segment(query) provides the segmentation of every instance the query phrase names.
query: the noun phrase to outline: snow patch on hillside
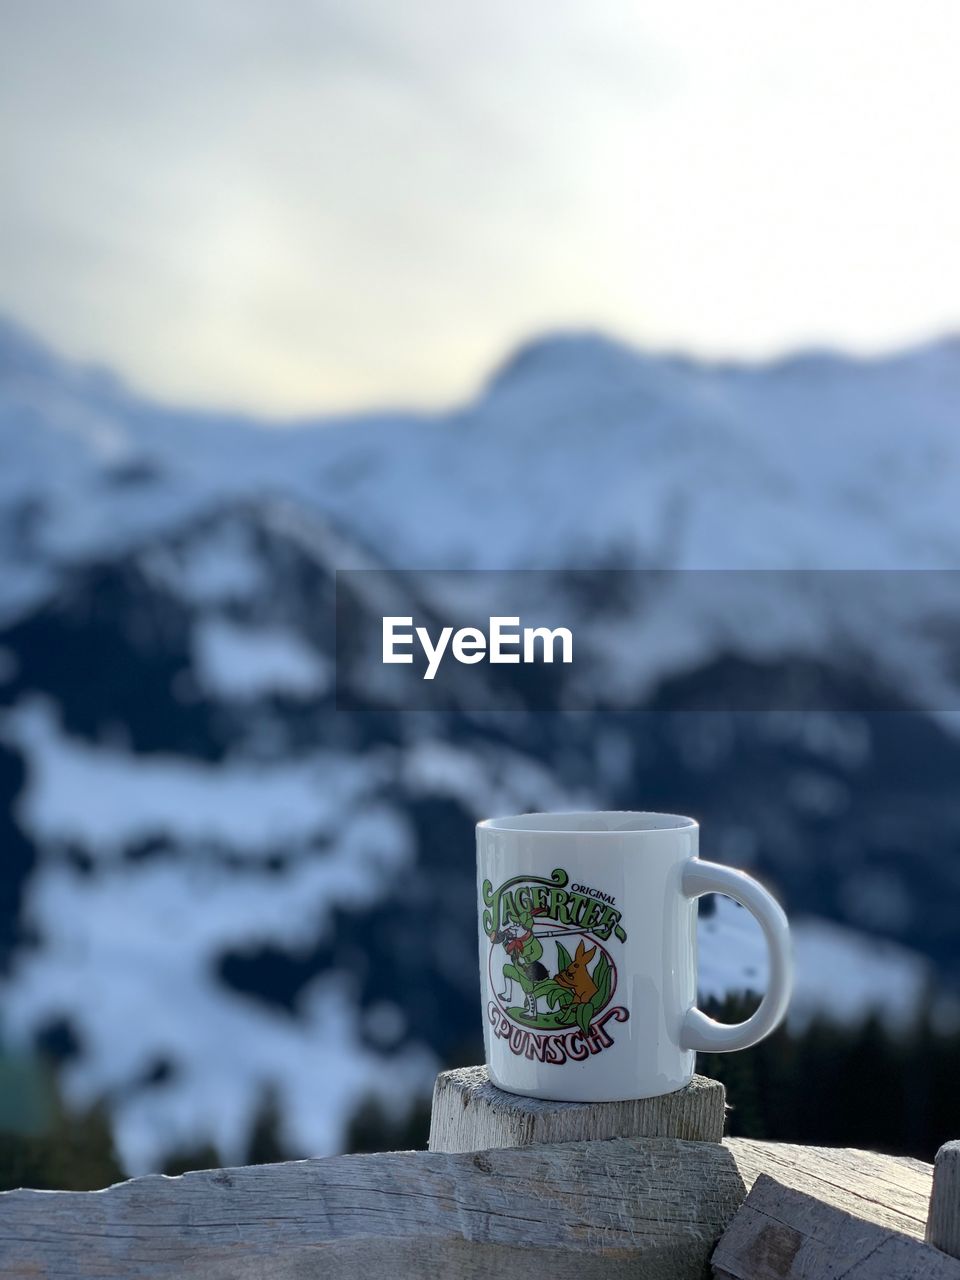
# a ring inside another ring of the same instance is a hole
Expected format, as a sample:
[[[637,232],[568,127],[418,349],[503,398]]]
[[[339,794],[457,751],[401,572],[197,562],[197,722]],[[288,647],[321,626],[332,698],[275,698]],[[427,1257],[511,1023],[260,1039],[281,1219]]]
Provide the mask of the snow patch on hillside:
[[[823,1017],[848,1028],[876,1015],[896,1034],[910,1029],[932,987],[932,971],[925,958],[900,945],[818,918],[801,918],[791,922],[796,981],[788,1021],[800,1031],[815,1017]],[[749,912],[728,898],[714,897],[715,910],[698,921],[701,996],[722,999],[729,993],[765,992],[768,980],[767,948],[759,927]]]
[[[468,751],[435,739],[424,739],[411,745],[405,752],[400,763],[401,779],[412,795],[442,796],[458,800],[465,810],[479,820],[492,816],[527,810],[530,796],[538,796],[538,809],[558,811],[589,808],[596,804],[596,798],[585,792],[579,793],[560,786],[545,768],[533,760],[505,747],[489,748]]]
[[[316,698],[325,693],[332,682],[330,664],[291,629],[278,626],[237,624],[224,616],[201,616],[194,629],[193,640],[194,671],[203,689],[213,697],[229,700],[246,701],[273,695],[298,699]]]
[[[28,784],[18,804],[18,817],[33,837],[42,844],[80,845],[97,859],[119,858],[125,848],[159,838],[180,843],[224,848],[236,855],[255,857],[321,840],[340,850],[344,869],[369,846],[381,851],[378,856],[395,866],[412,854],[406,827],[400,817],[388,817],[374,800],[387,771],[386,761],[331,752],[270,764],[245,761],[211,764],[182,758],[139,756],[70,738],[61,731],[51,705],[39,699],[22,703],[0,723],[4,736],[23,750],[28,766]]]
[[[143,557],[144,569],[153,577],[188,603],[201,606],[227,604],[248,599],[265,587],[263,567],[256,555],[249,530],[237,521],[220,521],[202,537],[193,537],[187,547],[155,549]]]
[[[42,948],[23,952],[4,992],[4,1031],[14,1040],[26,1041],[44,1023],[66,1017],[75,1028],[84,1051],[65,1065],[60,1079],[69,1103],[82,1108],[107,1095],[120,1159],[130,1175],[156,1170],[174,1152],[210,1142],[226,1164],[242,1161],[254,1118],[270,1091],[278,1104],[282,1137],[293,1151],[317,1156],[342,1150],[348,1119],[365,1100],[375,1096],[392,1115],[429,1090],[438,1064],[427,1049],[415,1045],[386,1055],[363,1044],[359,1010],[347,975],[336,973],[315,981],[301,994],[296,1017],[231,991],[216,979],[216,960],[225,945],[308,942],[316,921],[324,912],[329,886],[322,857],[315,857],[282,876],[247,870],[226,876],[205,864],[129,866],[105,876],[86,876],[66,866],[46,864],[31,881],[26,916],[43,940]],[[170,1064],[167,1079],[141,1086],[159,1064]]]

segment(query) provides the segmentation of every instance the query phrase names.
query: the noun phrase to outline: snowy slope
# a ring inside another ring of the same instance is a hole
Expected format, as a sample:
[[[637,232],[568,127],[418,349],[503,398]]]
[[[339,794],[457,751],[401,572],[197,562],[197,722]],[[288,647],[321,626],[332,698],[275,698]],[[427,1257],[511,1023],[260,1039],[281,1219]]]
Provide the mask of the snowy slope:
[[[801,917],[791,922],[796,982],[789,1015],[789,1025],[803,1029],[815,1016],[834,1020],[840,1026],[854,1026],[866,1016],[875,1016],[897,1033],[909,1030],[925,997],[935,984],[931,966],[918,954],[896,944],[868,938],[854,930],[817,918]],[[713,912],[699,919],[700,996],[721,1000],[731,992],[753,991],[759,994],[766,990],[768,978],[767,949],[758,925],[743,908],[728,899],[716,898]],[[944,1014],[954,1009],[953,1001],[943,1001]]]
[[[603,563],[611,555],[637,566],[863,568],[958,567],[958,517],[953,482],[960,451],[956,422],[960,395],[960,343],[947,341],[871,363],[827,355],[762,366],[710,366],[644,355],[590,334],[545,339],[517,353],[470,406],[431,418],[398,414],[283,424],[258,423],[159,409],[97,374],[71,368],[7,326],[0,329],[0,503],[8,513],[27,501],[45,508],[24,536],[58,555],[82,554],[148,533],[211,501],[269,490],[307,501],[352,527],[361,511],[364,540],[397,566],[527,568]]]
[[[960,350],[948,341],[870,364],[822,354],[760,367],[708,366],[635,352],[593,335],[548,338],[518,351],[468,407],[427,417],[398,413],[290,424],[248,422],[150,405],[101,372],[73,368],[10,326],[0,326],[0,839],[6,852],[0,916],[2,1036],[25,1044],[66,1022],[77,1049],[61,1065],[67,1096],[79,1103],[106,1096],[126,1167],[140,1172],[182,1145],[213,1141],[225,1159],[241,1158],[258,1105],[273,1092],[291,1151],[336,1150],[352,1111],[371,1096],[402,1105],[424,1091],[438,1062],[476,1042],[472,822],[493,812],[593,804],[693,810],[704,816],[710,855],[762,870],[798,914],[799,1020],[821,1011],[849,1022],[881,1007],[902,1027],[928,985],[957,977],[954,911],[960,843],[960,740],[921,714],[910,730],[860,715],[645,717],[628,709],[672,680],[716,683],[722,662],[780,664],[802,656],[834,682],[854,680],[867,652],[882,679],[919,708],[944,705],[956,686],[955,644],[943,578],[911,576],[850,601],[788,574],[768,580],[675,576],[657,595],[598,622],[582,602],[575,622],[588,654],[588,690],[614,708],[599,718],[389,717],[359,683],[348,716],[333,706],[333,572],[358,567],[955,568]],[[738,909],[722,904],[700,926],[705,994],[763,986],[756,934]],[[397,612],[423,606],[415,583],[398,603]]]
[[[272,495],[331,520],[353,543],[388,564],[415,568],[650,567],[693,569],[960,568],[960,509],[955,490],[960,458],[960,345],[948,341],[870,363],[822,354],[759,367],[713,366],[640,354],[590,334],[548,338],[519,351],[470,406],[433,418],[390,415],[274,426],[157,409],[96,374],[71,369],[9,329],[0,331],[0,519],[5,524],[0,616],[14,617],[53,590],[58,567],[139,543],[219,504]],[[957,703],[952,641],[956,610],[952,580],[936,575],[910,575],[842,588],[785,576],[715,580],[679,575],[645,608],[591,630],[588,618],[579,619],[583,645],[597,656],[595,679],[613,681],[609,694],[642,696],[668,675],[694,670],[721,647],[755,657],[821,653],[839,635],[883,664],[895,685],[910,677],[914,698],[941,709]],[[948,647],[925,624],[930,615],[949,621]]]
[[[177,525],[176,532],[101,562],[62,568],[56,597],[3,632],[9,659],[0,693],[0,844],[8,855],[3,877],[5,974],[0,991],[3,1039],[21,1047],[63,1028],[73,1049],[60,1069],[66,1097],[78,1107],[106,1097],[121,1159],[129,1171],[153,1170],[175,1151],[212,1143],[225,1161],[243,1161],[255,1118],[271,1098],[281,1121],[280,1138],[293,1154],[340,1149],[352,1114],[373,1098],[398,1117],[429,1089],[438,1065],[476,1019],[474,933],[465,925],[473,906],[472,823],[492,810],[589,804],[593,797],[563,788],[536,759],[461,722],[454,747],[448,724],[382,725],[376,717],[336,713],[329,678],[333,659],[331,539],[268,503],[225,508]],[[443,959],[419,946],[421,911],[449,936]]]

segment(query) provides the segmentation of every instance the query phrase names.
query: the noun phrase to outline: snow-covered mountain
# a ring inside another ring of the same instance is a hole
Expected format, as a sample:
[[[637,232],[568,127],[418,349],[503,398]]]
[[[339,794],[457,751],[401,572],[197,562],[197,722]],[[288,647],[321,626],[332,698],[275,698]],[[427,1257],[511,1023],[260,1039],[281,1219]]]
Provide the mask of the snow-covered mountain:
[[[471,405],[431,417],[398,413],[272,424],[165,408],[140,399],[106,376],[61,362],[12,326],[0,326],[3,444],[0,499],[25,548],[42,548],[51,556],[88,555],[172,525],[215,501],[273,490],[306,503],[352,530],[361,519],[363,540],[399,568],[550,568],[607,563],[683,568],[957,568],[959,523],[954,486],[960,451],[956,420],[960,389],[960,342],[950,339],[883,360],[861,361],[824,353],[762,366],[706,365],[638,353],[594,335],[562,335],[532,343],[508,361]]]
[[[596,696],[595,715],[493,717],[464,705],[433,714],[394,715],[358,675],[339,711],[334,696],[334,571],[345,568],[941,569],[957,567],[960,347],[948,341],[873,363],[820,354],[760,367],[709,366],[640,354],[593,335],[550,338],[521,349],[470,405],[448,413],[267,424],[149,404],[101,372],[77,369],[9,325],[0,329],[0,774],[2,1037],[59,1044],[69,1098],[107,1097],[126,1166],[146,1170],[176,1147],[211,1140],[226,1159],[240,1158],[258,1106],[273,1093],[290,1150],[335,1150],[351,1111],[370,1096],[397,1107],[428,1087],[438,1062],[477,1049],[472,823],[482,815],[521,809],[605,805],[692,810],[704,816],[710,854],[766,874],[798,915],[799,1017],[822,1009],[846,1019],[877,1007],[902,1024],[927,987],[957,982],[954,897],[960,882],[959,746],[948,715],[958,670],[947,573],[859,579],[855,592],[819,590],[809,577],[666,574],[654,595],[599,603],[587,593],[567,597],[588,655],[580,701]],[[740,911],[723,905],[701,925],[703,986],[711,994],[764,982],[754,936]],[[759,672],[779,692],[802,676],[828,692],[819,714],[683,711]],[[395,612],[441,608],[422,572],[403,579]],[[863,683],[867,662],[879,712],[831,711]]]
[[[470,406],[431,416],[380,414],[345,420],[268,424],[162,408],[137,398],[102,373],[70,367],[9,326],[0,329],[0,565],[0,616],[12,617],[49,595],[62,568],[139,545],[217,507],[273,497],[322,522],[340,568],[384,563],[396,568],[753,570],[738,577],[674,573],[642,607],[607,612],[598,628],[582,617],[583,644],[591,649],[590,696],[600,695],[605,678],[616,701],[648,696],[661,680],[695,670],[722,649],[759,661],[800,654],[814,658],[841,642],[857,657],[883,664],[883,677],[934,709],[958,709],[955,655],[956,603],[952,573],[960,567],[960,519],[955,480],[960,470],[960,342],[947,340],[884,360],[859,361],[822,353],[765,366],[707,365],[638,353],[595,335],[563,335],[534,342],[514,355]],[[789,570],[879,570],[888,575],[838,580]]]

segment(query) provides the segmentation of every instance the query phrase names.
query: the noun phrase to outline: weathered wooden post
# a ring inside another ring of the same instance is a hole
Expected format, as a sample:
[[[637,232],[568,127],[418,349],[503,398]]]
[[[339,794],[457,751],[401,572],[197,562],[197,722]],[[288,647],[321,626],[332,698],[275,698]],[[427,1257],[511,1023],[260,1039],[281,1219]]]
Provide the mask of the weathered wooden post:
[[[485,1066],[476,1066],[440,1073],[434,1089],[429,1146],[430,1151],[456,1153],[538,1144],[623,1138],[676,1138],[688,1141],[721,1143],[725,1114],[725,1088],[720,1082],[698,1075],[682,1090],[652,1098],[610,1103],[575,1103],[540,1100],[504,1092],[490,1083]]]
[[[926,1234],[926,1241],[939,1250],[956,1258],[960,1258],[960,1141],[951,1141],[942,1146],[936,1155]]]

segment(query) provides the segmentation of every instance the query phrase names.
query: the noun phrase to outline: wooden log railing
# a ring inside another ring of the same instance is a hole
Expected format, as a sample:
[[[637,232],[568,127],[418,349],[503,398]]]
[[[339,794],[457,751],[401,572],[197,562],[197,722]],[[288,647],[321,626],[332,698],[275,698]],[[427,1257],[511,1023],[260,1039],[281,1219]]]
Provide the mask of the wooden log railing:
[[[98,1192],[14,1191],[0,1194],[0,1275],[9,1280],[254,1280],[454,1278],[528,1280],[532,1274],[580,1280],[683,1280],[704,1277],[717,1242],[733,1224],[745,1251],[766,1240],[765,1271],[744,1271],[732,1246],[716,1256],[717,1274],[750,1280],[815,1273],[772,1269],[793,1265],[817,1245],[816,1212],[859,1223],[893,1240],[895,1250],[923,1250],[937,1262],[936,1280],[960,1280],[960,1263],[924,1241],[933,1181],[933,1167],[918,1161],[859,1152],[730,1139],[676,1137],[657,1130],[716,1125],[709,1081],[692,1088],[685,1120],[683,1098],[632,1105],[616,1117],[627,1136],[608,1136],[612,1112],[593,1107],[599,1137],[590,1137],[589,1107],[547,1103],[522,1133],[520,1113],[527,1100],[505,1099],[474,1070],[438,1082],[440,1099],[456,1097],[474,1120],[435,1124],[431,1151],[348,1156],[135,1179]],[[770,1252],[770,1197],[787,1195],[797,1227],[780,1226],[780,1254]],[[938,1164],[937,1195],[948,1193],[950,1159]],[[486,1149],[464,1149],[472,1122]],[[565,1113],[577,1140],[562,1140]],[[861,1274],[894,1280],[897,1272],[880,1270]],[[547,1125],[548,1142],[526,1140]],[[929,1221],[948,1224],[951,1216],[934,1213]],[[849,1255],[859,1235],[845,1236]]]

